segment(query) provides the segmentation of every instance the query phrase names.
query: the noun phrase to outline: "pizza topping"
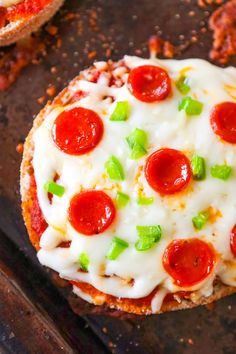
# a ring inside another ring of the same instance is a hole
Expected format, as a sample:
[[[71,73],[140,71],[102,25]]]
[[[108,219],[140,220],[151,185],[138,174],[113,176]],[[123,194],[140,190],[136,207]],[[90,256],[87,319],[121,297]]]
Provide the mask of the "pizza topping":
[[[191,169],[189,161],[187,157],[181,152],[177,150],[167,148],[163,148],[154,152],[153,154],[149,156],[146,162],[145,168],[145,172],[146,178],[150,186],[157,192],[164,195],[173,194],[181,191],[186,188],[189,183],[191,179]]]
[[[230,102],[224,102],[219,104],[214,107],[211,113],[210,120],[211,126],[215,134],[217,135],[223,140],[227,142],[232,144],[236,144],[236,103]]]
[[[111,180],[122,181],[125,179],[124,171],[122,166],[119,160],[118,160],[113,154],[105,164],[105,168],[108,175]]]
[[[89,261],[88,254],[86,252],[82,252],[79,257],[79,259],[80,267],[83,271],[88,272]]]
[[[232,167],[225,164],[226,165],[216,165],[212,166],[210,171],[212,176],[212,177],[224,180],[228,180],[232,174],[233,170]]]
[[[141,101],[145,102],[150,103],[163,100],[169,96],[171,89],[171,81],[169,76],[167,72],[163,69],[157,66],[149,65],[144,65],[134,68],[130,73],[128,79],[128,88],[131,94]]]
[[[30,212],[31,216],[31,225],[32,229],[36,232],[39,238],[40,238],[43,233],[46,229],[48,225],[47,224],[42,213],[40,206],[37,198],[35,198]]]
[[[47,181],[44,185],[44,188],[46,192],[50,193],[59,197],[62,197],[64,195],[65,189],[63,186],[56,183],[52,181],[48,182]]]
[[[163,258],[163,265],[168,274],[173,278],[175,284],[182,287],[190,287],[204,280],[212,271],[214,267],[216,261],[216,257],[212,247],[205,242],[201,240],[196,238],[190,239],[177,239],[171,242],[167,247],[164,253]]]
[[[129,245],[126,241],[117,237],[114,237],[112,241],[111,245],[106,256],[107,259],[112,260],[116,260],[119,256]]]
[[[203,104],[200,102],[191,98],[190,96],[185,96],[180,102],[178,108],[179,111],[184,110],[186,114],[186,115],[190,116],[199,115],[202,113],[203,108]]]
[[[92,190],[90,191],[86,191],[75,195],[70,202],[68,213],[70,224],[80,233],[89,236],[99,234],[103,232],[111,225],[114,220],[116,212],[115,207],[110,197],[102,191]]]
[[[231,232],[230,239],[230,244],[231,250],[235,257],[236,255],[236,226],[235,224]]]
[[[200,230],[204,227],[207,222],[209,218],[209,212],[207,210],[199,212],[195,217],[192,218],[193,227],[194,225],[195,229]]]
[[[144,130],[137,128],[126,138],[126,140],[131,150],[131,154],[130,157],[132,160],[136,160],[140,158],[146,154],[147,152],[146,148],[147,148],[148,139],[147,134]]]
[[[80,155],[88,153],[96,147],[100,141],[102,137],[103,133],[103,123],[100,117],[92,110],[80,107],[77,107],[70,110],[66,110],[61,113],[56,119],[53,126],[52,131],[52,136],[53,140],[57,146],[60,150],[67,154],[74,155]]]
[[[192,158],[191,163],[192,172],[193,176],[193,179],[197,180],[201,180],[205,179],[206,173],[205,160],[203,157],[196,155],[195,154]]]
[[[118,191],[116,197],[116,203],[118,208],[122,208],[126,206],[130,199],[130,197],[126,194]]]
[[[188,78],[186,76],[182,75],[175,83],[176,86],[180,93],[184,95],[188,94],[190,90],[190,86],[188,84]]]
[[[117,102],[115,109],[112,114],[110,118],[110,121],[126,121],[128,118],[130,109],[128,101],[119,101],[121,102]]]
[[[137,204],[142,205],[149,205],[153,204],[154,200],[154,198],[152,197],[138,197],[137,202]]]
[[[144,251],[148,250],[154,246],[158,241],[160,241],[162,234],[162,230],[159,224],[154,226],[136,226],[136,227],[138,234],[139,240],[135,243],[135,247],[137,251]]]

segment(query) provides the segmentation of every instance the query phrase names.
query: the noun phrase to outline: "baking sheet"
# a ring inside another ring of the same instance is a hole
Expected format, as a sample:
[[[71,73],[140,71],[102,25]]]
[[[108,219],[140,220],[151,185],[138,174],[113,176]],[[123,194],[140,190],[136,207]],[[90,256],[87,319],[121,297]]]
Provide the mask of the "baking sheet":
[[[47,54],[38,65],[30,65],[25,68],[16,82],[9,90],[0,94],[0,231],[0,353],[53,353],[57,352],[70,353],[153,353],[210,354],[233,354],[236,350],[236,295],[219,301],[212,310],[204,307],[191,310],[137,319],[121,320],[104,316],[75,316],[66,301],[66,290],[55,286],[46,270],[39,265],[34,251],[29,242],[21,217],[19,191],[19,168],[21,157],[16,151],[16,146],[23,141],[31,126],[34,117],[42,106],[37,102],[40,97],[51,98],[45,93],[49,85],[55,86],[58,92],[82,69],[88,66],[95,60],[119,59],[125,54],[132,54],[148,56],[147,42],[150,35],[158,35],[178,46],[182,44],[186,48],[178,58],[197,57],[207,59],[212,39],[210,32],[201,31],[214,7],[200,8],[196,5],[196,1],[154,0],[96,0],[67,0],[63,8],[50,23],[58,28],[57,36],[52,36],[44,29],[39,37],[47,37]],[[236,59],[230,63],[236,65]]]

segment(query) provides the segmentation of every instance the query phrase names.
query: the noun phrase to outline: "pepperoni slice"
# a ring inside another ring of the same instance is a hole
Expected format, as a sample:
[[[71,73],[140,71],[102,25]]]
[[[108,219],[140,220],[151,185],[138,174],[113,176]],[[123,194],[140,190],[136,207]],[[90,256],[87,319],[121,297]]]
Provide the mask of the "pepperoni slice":
[[[231,250],[235,257],[236,255],[236,225],[235,225],[232,230],[231,232],[230,239],[230,244]]]
[[[190,180],[192,175],[191,170],[190,163],[187,157],[181,152],[177,150],[167,148],[163,148],[158,150],[149,156],[146,162],[145,168],[145,172],[146,178],[149,184],[153,189],[161,194],[165,195],[172,194],[179,192],[186,188]]]
[[[81,155],[87,153],[96,147],[100,141],[102,137],[103,133],[103,123],[100,117],[93,111],[82,107],[78,107],[70,110],[64,111],[57,117],[54,123],[52,130],[52,136],[55,143],[59,149],[68,154],[73,155]]]
[[[116,212],[115,207],[111,199],[107,194],[102,191],[97,191],[88,191],[82,192],[74,196],[71,201],[68,212],[69,216],[69,220],[72,225],[78,232],[88,236],[98,234],[103,232],[110,226],[113,221],[115,217]]]
[[[211,126],[215,134],[219,136],[225,141],[234,144],[236,144],[236,103],[230,102],[224,102],[222,103],[217,105],[212,109],[210,120]]]
[[[190,239],[178,239],[171,242],[166,249],[163,256],[163,264],[164,268],[167,272],[174,280],[175,284],[182,287],[187,287],[192,286],[205,279],[211,272],[214,266],[216,260],[214,251],[211,246],[210,246],[205,242],[196,238]]]
[[[145,66],[140,66],[133,69],[130,73],[128,79],[128,88],[132,95],[136,97],[139,100],[145,102],[149,102],[149,103],[158,101],[163,100],[168,96],[171,90],[171,81],[169,76],[167,72],[161,68],[156,66],[150,65],[143,65]]]

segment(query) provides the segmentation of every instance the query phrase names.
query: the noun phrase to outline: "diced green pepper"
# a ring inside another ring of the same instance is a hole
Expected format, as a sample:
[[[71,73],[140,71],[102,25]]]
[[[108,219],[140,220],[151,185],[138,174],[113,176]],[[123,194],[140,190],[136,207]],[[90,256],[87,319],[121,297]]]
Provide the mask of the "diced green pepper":
[[[111,244],[110,248],[106,256],[109,260],[116,260],[119,256],[129,245],[126,241],[117,237],[114,237]]]
[[[202,180],[205,178],[206,174],[205,160],[203,157],[196,155],[195,154],[192,158],[191,162],[191,166],[193,175],[193,178],[196,180]]]
[[[122,208],[126,206],[130,199],[130,197],[126,194],[118,191],[116,197],[116,201],[118,208]]]
[[[209,213],[206,211],[202,211],[200,212],[194,217],[192,219],[193,226],[198,230],[200,230],[204,227],[207,222],[209,218]]]
[[[184,76],[182,75],[175,83],[178,90],[184,95],[186,95],[190,90],[190,86],[188,84],[188,79]]]
[[[83,252],[84,253],[81,253],[79,257],[79,261],[81,269],[87,272],[88,270],[89,263],[89,259],[87,253]]]
[[[119,101],[121,102],[117,102],[115,109],[110,117],[110,121],[126,121],[128,118],[130,109],[128,101]]]
[[[105,164],[105,167],[108,175],[111,180],[121,181],[125,179],[123,168],[120,162],[116,157],[112,155],[109,159]]]
[[[137,251],[145,251],[153,247],[155,243],[156,243],[160,240],[162,235],[162,231],[160,225],[156,225],[154,226],[136,226],[138,233],[139,240],[135,243],[135,247]]]
[[[225,165],[215,165],[211,167],[211,173],[212,177],[220,179],[225,180],[229,179],[231,175],[233,170],[231,166]]]
[[[63,186],[56,183],[52,181],[51,181],[44,183],[44,188],[46,192],[53,194],[59,197],[62,197],[64,195],[65,189]]]
[[[187,96],[183,98],[179,104],[178,109],[179,111],[184,110],[187,115],[189,116],[200,115],[202,112],[203,108],[203,104],[199,101],[193,99],[189,96]]]

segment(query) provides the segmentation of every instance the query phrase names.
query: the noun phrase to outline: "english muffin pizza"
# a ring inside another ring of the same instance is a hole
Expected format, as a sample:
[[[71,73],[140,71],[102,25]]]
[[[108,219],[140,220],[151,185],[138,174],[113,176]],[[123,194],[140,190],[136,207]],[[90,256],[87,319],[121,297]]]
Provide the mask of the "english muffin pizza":
[[[8,45],[13,43],[25,36],[36,30],[44,23],[50,19],[59,8],[63,4],[64,0],[0,0],[0,46]]]
[[[21,188],[23,215],[30,239],[36,250],[40,263],[58,272],[60,276],[72,284],[73,292],[87,302],[137,314],[153,314],[178,309],[184,309],[211,302],[236,291],[236,201],[234,193],[236,189],[236,69],[231,67],[222,69],[200,59],[174,60],[145,59],[127,56],[119,62],[98,62],[75,78],[64,91],[60,94],[39,113],[25,142],[23,160],[21,168]]]

